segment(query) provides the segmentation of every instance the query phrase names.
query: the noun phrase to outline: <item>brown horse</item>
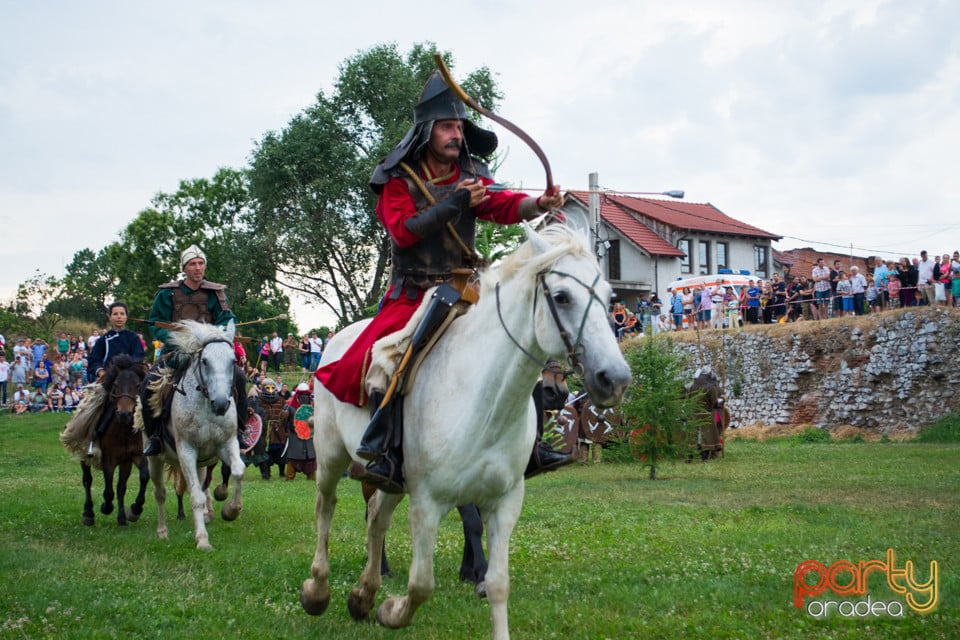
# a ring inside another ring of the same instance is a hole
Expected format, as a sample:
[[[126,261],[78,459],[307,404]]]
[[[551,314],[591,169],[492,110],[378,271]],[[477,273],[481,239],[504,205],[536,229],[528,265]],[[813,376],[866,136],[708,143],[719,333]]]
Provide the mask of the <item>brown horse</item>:
[[[117,504],[117,522],[119,526],[126,526],[128,521],[133,522],[138,520],[142,512],[149,475],[147,465],[142,455],[143,443],[141,435],[133,429],[133,419],[139,386],[145,374],[144,364],[135,361],[125,354],[112,359],[106,368],[102,386],[103,391],[106,395],[102,420],[106,427],[92,456],[81,460],[85,500],[82,518],[83,524],[91,527],[94,523],[93,501],[91,496],[93,466],[102,469],[104,479],[103,502],[100,508],[102,514],[107,515],[113,513],[115,496]],[[127,483],[134,464],[139,470],[140,489],[134,502],[127,511],[124,504]],[[115,495],[113,486],[114,473],[118,469]]]

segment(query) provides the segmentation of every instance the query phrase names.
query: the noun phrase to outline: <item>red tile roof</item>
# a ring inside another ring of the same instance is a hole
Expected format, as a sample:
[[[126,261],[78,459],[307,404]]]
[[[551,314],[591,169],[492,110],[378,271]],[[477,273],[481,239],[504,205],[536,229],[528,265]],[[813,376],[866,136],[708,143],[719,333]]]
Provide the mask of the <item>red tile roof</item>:
[[[673,246],[621,207],[611,201],[601,198],[600,205],[600,216],[603,221],[612,226],[631,242],[643,251],[651,255],[674,257],[684,257],[684,252]],[[588,191],[570,191],[567,195],[571,195],[585,206],[588,206]]]
[[[832,268],[835,260],[840,260],[840,268],[846,272],[854,264],[858,266],[862,274],[873,272],[869,267],[867,259],[854,255],[852,263],[850,254],[820,251],[810,248],[798,248],[782,252],[790,267],[789,276],[810,276],[814,265],[819,257],[824,258],[825,266]]]
[[[782,237],[729,217],[710,203],[694,203],[681,201],[634,197],[609,193],[601,193],[601,200],[609,200],[632,211],[678,229],[730,235],[751,236],[778,240]]]

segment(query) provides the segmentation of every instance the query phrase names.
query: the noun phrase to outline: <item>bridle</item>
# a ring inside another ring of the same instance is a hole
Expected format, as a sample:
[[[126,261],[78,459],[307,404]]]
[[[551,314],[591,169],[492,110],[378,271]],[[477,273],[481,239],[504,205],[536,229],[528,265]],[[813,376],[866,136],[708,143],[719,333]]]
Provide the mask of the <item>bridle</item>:
[[[581,343],[586,322],[591,306],[594,300],[603,305],[603,301],[597,296],[595,288],[601,277],[599,271],[590,285],[571,274],[557,270],[550,269],[537,273],[539,287],[542,291],[552,318],[566,349],[566,361],[570,368],[562,370],[560,374],[564,379],[571,374],[583,375],[584,369],[577,354],[583,349]],[[571,279],[588,291],[589,299],[585,308],[574,340],[571,340],[571,334],[564,328],[552,293],[546,282],[546,277],[549,273],[562,277]],[[522,346],[511,333],[507,327],[502,316],[500,297],[500,282],[497,282],[495,289],[497,314],[501,325],[507,335],[517,348],[529,359],[540,366],[541,370],[548,369],[547,365]],[[536,311],[537,297],[534,296],[534,312]]]
[[[215,338],[204,343],[199,350],[189,354],[191,358],[195,360],[195,366],[198,383],[196,390],[200,392],[206,400],[210,400],[208,387],[204,377],[203,368],[201,365],[203,352],[206,348],[212,344],[219,343],[225,343],[233,347],[233,342],[225,338]],[[181,387],[178,391],[185,395]]]

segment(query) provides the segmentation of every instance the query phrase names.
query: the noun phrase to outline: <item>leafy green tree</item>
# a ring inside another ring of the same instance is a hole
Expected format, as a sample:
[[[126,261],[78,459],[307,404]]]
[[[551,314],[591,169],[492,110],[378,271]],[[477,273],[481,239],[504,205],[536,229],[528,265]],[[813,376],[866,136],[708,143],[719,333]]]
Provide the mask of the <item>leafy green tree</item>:
[[[56,300],[60,298],[63,292],[63,282],[55,277],[42,274],[37,270],[33,276],[19,285],[14,308],[16,312],[31,319],[38,337],[50,340],[62,318],[60,314],[54,311],[47,312],[49,305]]]
[[[280,283],[332,310],[341,326],[369,314],[384,292],[389,268],[389,239],[374,215],[376,199],[367,182],[375,166],[412,126],[412,107],[427,78],[435,70],[434,43],[416,44],[404,57],[395,44],[379,45],[349,58],[339,67],[340,74],[330,95],[319,92],[315,103],[293,118],[283,131],[266,133],[254,151],[250,171],[250,189],[256,204],[254,229],[258,238],[268,247]],[[482,103],[494,107],[500,97],[488,68],[481,68],[467,75],[461,84]],[[443,55],[452,69],[451,55]]]
[[[622,405],[622,409],[630,426],[629,446],[635,457],[650,468],[650,480],[655,479],[657,465],[662,461],[683,458],[695,453],[696,438],[691,436],[696,433],[703,419],[697,415],[702,403],[699,397],[685,393],[683,377],[688,368],[684,355],[673,349],[673,341],[667,336],[649,336],[626,351],[625,356],[631,368],[634,383]]]

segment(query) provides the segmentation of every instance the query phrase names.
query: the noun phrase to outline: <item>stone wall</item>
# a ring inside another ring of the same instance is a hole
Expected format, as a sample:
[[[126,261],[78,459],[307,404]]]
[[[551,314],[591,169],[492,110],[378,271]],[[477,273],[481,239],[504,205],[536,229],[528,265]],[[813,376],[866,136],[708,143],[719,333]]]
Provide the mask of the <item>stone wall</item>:
[[[711,365],[722,378],[733,427],[751,424],[808,424],[820,427],[851,425],[884,434],[916,430],[960,407],[960,309],[922,307],[860,317],[776,325],[747,326],[739,331],[712,331],[673,333],[677,348],[688,353],[692,368],[705,364]]]

